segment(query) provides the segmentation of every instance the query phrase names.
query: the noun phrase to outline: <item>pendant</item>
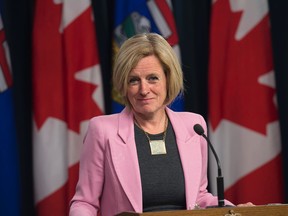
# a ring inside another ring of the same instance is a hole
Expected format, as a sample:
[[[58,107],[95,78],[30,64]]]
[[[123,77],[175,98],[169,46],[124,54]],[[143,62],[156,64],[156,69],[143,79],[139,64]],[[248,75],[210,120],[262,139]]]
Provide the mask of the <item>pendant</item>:
[[[166,148],[165,141],[161,140],[151,140],[149,141],[150,145],[151,153],[153,155],[157,155],[166,154],[167,152],[166,153]]]

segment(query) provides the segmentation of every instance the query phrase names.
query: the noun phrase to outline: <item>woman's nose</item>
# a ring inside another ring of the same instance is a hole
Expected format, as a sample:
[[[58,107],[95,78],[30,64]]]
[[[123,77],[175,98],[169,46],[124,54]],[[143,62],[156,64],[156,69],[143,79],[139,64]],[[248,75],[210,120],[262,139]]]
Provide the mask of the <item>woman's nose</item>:
[[[149,84],[147,82],[143,81],[142,80],[140,87],[140,94],[143,96],[147,96],[145,95],[149,94],[150,90],[149,88]]]

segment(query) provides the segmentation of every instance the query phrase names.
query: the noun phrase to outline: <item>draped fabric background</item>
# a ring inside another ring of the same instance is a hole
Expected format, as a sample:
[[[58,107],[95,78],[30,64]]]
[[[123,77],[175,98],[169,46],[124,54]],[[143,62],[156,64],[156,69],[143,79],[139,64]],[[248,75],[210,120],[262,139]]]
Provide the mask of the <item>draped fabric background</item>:
[[[2,20],[2,1],[0,1],[0,147],[1,145],[0,154],[0,162],[2,167],[0,175],[0,191],[3,193],[0,199],[1,207],[1,214],[8,215],[20,215],[20,180],[18,148],[17,142],[13,101],[13,77],[12,70],[10,62],[10,53],[8,44],[6,40],[5,27]],[[13,202],[9,201],[13,200]]]
[[[75,186],[78,180],[79,160],[82,140],[86,133],[89,121],[92,117],[104,114],[103,91],[102,80],[100,67],[96,32],[90,0],[54,2],[50,0],[36,0],[35,4],[33,24],[32,50],[33,110],[33,158],[34,196],[37,214],[42,216],[49,215],[60,216],[68,214],[70,201],[75,192]]]
[[[242,203],[249,200],[256,204],[268,203],[272,201],[283,202],[283,178],[279,122],[276,98],[275,75],[272,57],[271,31],[268,1],[216,0],[212,7],[210,28],[209,69],[209,112],[208,117],[210,138],[214,144],[222,163],[222,168],[225,178],[225,197],[235,203]],[[212,160],[210,160],[210,176],[215,179],[217,173]],[[212,190],[217,191],[215,181],[211,181]]]
[[[35,102],[32,98],[33,93],[32,78],[32,65],[33,61],[32,54],[32,28],[34,20],[34,13],[35,5],[33,0],[4,0],[3,5],[3,12],[2,16],[6,32],[6,36],[10,49],[14,83],[13,95],[14,99],[14,112],[17,133],[20,167],[21,197],[21,215],[36,215],[34,203],[35,199],[34,195],[32,142],[32,107]],[[208,89],[209,39],[211,0],[180,1],[174,0],[172,2],[175,21],[179,39],[179,44],[181,52],[181,59],[185,80],[186,91],[184,96],[185,110],[200,113],[208,120]],[[288,203],[288,175],[286,171],[288,167],[288,92],[288,4],[286,0],[270,0],[269,2],[273,57],[275,74],[276,88],[281,136],[285,198],[284,202]],[[93,0],[92,3],[97,31],[98,52],[101,68],[104,91],[104,95],[105,113],[112,113],[111,82],[112,52],[112,43],[114,23],[114,0]],[[258,153],[261,154],[261,148]]]

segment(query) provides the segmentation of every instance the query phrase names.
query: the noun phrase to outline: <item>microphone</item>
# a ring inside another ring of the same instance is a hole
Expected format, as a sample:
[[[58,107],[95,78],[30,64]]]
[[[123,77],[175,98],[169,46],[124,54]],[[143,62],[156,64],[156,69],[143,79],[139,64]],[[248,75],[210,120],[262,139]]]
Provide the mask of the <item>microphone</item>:
[[[195,124],[194,127],[194,131],[199,135],[204,137],[213,153],[214,156],[216,160],[218,169],[217,184],[218,205],[218,207],[223,207],[225,206],[224,195],[224,179],[222,175],[222,172],[220,162],[216,152],[213,146],[207,136],[205,135],[203,127],[199,124]]]

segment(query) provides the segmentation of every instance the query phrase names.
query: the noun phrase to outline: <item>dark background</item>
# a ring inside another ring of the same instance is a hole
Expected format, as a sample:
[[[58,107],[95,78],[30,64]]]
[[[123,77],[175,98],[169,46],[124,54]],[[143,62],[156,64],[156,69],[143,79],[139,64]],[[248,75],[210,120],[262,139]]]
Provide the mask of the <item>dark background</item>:
[[[34,215],[32,162],[32,93],[33,89],[31,79],[31,64],[32,62],[31,55],[34,0],[4,0],[3,9],[3,20],[10,49],[14,80],[14,94],[17,135],[19,142],[22,197],[22,215]],[[196,112],[202,114],[207,120],[208,98],[207,94],[209,86],[207,84],[208,79],[209,29],[210,10],[211,0],[172,0],[174,12],[180,43],[180,47],[184,74],[186,82],[185,103],[185,110]],[[288,168],[288,117],[287,113],[288,109],[288,62],[288,0],[269,0],[274,66],[276,77],[276,81],[279,113],[282,138],[282,145],[284,164],[285,202],[288,202],[288,176],[287,172]],[[92,0],[95,17],[95,24],[97,27],[97,35],[104,88],[106,114],[111,113],[111,87],[110,83],[111,71],[111,55],[114,2],[113,0]]]

